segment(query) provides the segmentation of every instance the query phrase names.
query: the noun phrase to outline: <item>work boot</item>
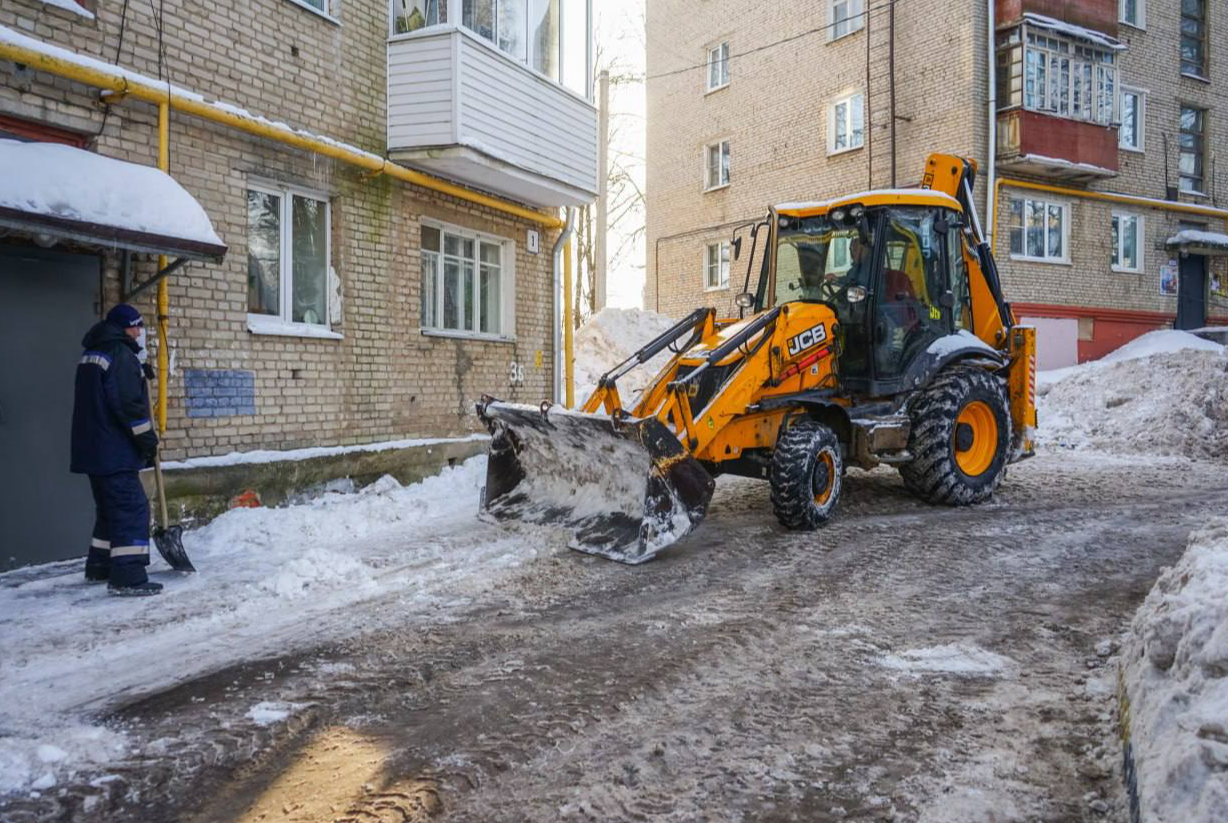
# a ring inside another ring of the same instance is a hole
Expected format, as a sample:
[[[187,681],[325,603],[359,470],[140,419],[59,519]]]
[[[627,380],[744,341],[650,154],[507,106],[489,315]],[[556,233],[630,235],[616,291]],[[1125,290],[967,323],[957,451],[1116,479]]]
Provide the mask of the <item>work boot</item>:
[[[124,586],[117,585],[109,582],[107,591],[109,595],[128,597],[142,597],[155,595],[161,593],[164,586],[160,583],[148,580],[142,583]]]
[[[85,572],[85,579],[87,583],[101,583],[108,582],[109,578],[109,569],[103,568],[92,568],[87,565]]]

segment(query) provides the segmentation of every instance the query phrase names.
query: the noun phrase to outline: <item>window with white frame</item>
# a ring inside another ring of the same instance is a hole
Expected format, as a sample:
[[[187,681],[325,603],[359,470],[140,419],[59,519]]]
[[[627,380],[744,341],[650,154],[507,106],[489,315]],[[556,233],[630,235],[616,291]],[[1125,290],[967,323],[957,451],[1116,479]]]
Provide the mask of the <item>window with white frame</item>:
[[[1205,0],[1181,0],[1180,6],[1181,14],[1180,30],[1181,34],[1180,50],[1182,74],[1201,79],[1207,79],[1207,9]]]
[[[1136,28],[1143,29],[1146,27],[1146,0],[1119,0],[1119,21]]]
[[[835,40],[862,29],[865,24],[864,4],[865,0],[828,0],[828,13],[827,28],[829,41]]]
[[[704,282],[706,290],[728,289],[730,266],[730,243],[726,241],[706,245],[705,257],[705,277]]]
[[[705,147],[705,189],[710,190],[727,186],[730,181],[730,143],[727,139],[716,143],[710,144]]]
[[[514,332],[512,313],[514,302],[514,244],[509,240],[440,223],[424,222],[421,227],[421,325],[422,329],[476,336],[512,337]]]
[[[1108,125],[1116,123],[1117,71],[1114,51],[1024,28],[1001,33],[998,40],[997,73],[1000,109],[1018,106],[1038,112]]]
[[[335,18],[339,9],[335,8],[340,4],[340,0],[292,0],[292,2],[311,8],[330,18]]]
[[[1010,204],[1009,234],[1011,255],[1018,258],[1048,262],[1066,262],[1068,207],[1064,204],[1040,199],[1012,198]]]
[[[829,108],[828,153],[832,154],[859,148],[864,145],[864,97],[860,92],[837,99]]]
[[[392,34],[402,34],[447,22],[447,0],[391,0]]]
[[[707,58],[707,91],[714,91],[729,85],[729,42],[723,42],[718,45],[708,49]]]
[[[257,184],[250,184],[247,191],[248,221],[248,314],[252,323],[294,324],[315,327],[328,327],[328,284],[330,229],[329,201],[325,197],[289,187]]]
[[[1112,218],[1112,268],[1117,271],[1138,272],[1142,270],[1143,219],[1141,216],[1123,213],[1113,213]]]
[[[1144,151],[1145,128],[1146,94],[1141,90],[1122,86],[1119,134],[1119,144],[1121,148],[1134,151]]]

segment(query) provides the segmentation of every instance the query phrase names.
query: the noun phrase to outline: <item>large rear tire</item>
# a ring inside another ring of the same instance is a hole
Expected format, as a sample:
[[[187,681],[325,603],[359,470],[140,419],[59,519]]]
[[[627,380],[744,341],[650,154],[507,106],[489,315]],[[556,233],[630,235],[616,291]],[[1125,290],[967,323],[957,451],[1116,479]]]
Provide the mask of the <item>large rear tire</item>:
[[[833,515],[842,487],[843,462],[838,439],[831,429],[815,421],[804,420],[795,424],[782,433],[773,452],[770,475],[772,505],[779,522],[787,528],[795,530],[814,530],[825,524]]]
[[[1007,393],[1003,380],[980,368],[971,366],[955,366],[941,373],[914,401],[910,410],[911,426],[908,448],[914,459],[899,468],[906,487],[917,496],[931,503],[961,506],[979,503],[989,499],[1003,478],[1010,455],[1012,430]]]

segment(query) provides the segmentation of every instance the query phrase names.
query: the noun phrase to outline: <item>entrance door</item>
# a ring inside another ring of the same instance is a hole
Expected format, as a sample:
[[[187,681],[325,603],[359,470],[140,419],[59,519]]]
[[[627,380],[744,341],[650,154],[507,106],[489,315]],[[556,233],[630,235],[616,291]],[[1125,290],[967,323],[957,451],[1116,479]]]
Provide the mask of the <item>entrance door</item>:
[[[0,247],[0,351],[4,352],[4,375],[0,382],[0,465],[0,521],[4,531],[0,544],[0,570],[86,554],[93,518],[93,505],[87,477],[68,472],[75,369],[81,354],[80,339],[97,318],[100,258],[21,247]]]
[[[1206,325],[1207,307],[1206,256],[1189,254],[1179,258],[1178,307],[1175,328],[1184,330],[1200,328]]]

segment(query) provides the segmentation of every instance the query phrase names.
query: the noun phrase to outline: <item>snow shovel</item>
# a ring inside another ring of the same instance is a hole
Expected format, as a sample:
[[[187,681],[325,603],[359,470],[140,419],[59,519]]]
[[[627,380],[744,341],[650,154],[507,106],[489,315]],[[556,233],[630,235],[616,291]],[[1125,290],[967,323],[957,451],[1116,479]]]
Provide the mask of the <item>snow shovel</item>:
[[[160,440],[154,456],[155,481],[159,507],[159,521],[153,535],[155,545],[159,553],[173,570],[183,572],[196,572],[195,568],[188,557],[182,542],[183,529],[181,525],[168,525],[168,512],[160,458]],[[147,398],[151,423],[154,418],[152,397],[147,387]]]
[[[683,447],[675,435],[655,418],[614,417],[552,408],[548,402],[536,407],[484,399],[476,411],[492,434],[482,508],[491,518],[567,527],[572,533],[571,548],[628,564],[641,564],[691,531],[702,521],[714,490],[714,479]]]

